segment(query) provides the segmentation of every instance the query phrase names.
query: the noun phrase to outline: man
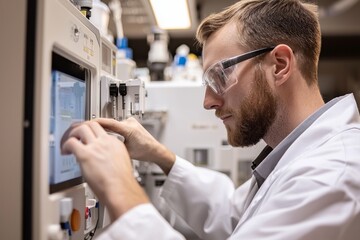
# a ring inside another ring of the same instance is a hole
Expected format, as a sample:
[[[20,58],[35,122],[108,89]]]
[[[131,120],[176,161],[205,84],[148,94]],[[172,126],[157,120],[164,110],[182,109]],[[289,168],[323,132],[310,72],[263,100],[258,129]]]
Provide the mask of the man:
[[[236,190],[228,178],[219,173],[195,167],[188,162],[178,157],[157,141],[133,118],[120,122],[108,119],[100,119],[86,123],[72,129],[63,146],[64,153],[74,153],[77,157],[87,182],[108,208],[113,223],[100,237],[100,239],[184,239],[181,235],[170,227],[150,204],[148,199],[132,176],[130,158],[157,163],[168,176],[163,189],[162,195],[172,209],[177,212],[202,239],[358,239],[360,222],[360,124],[359,113],[352,95],[341,97],[324,104],[318,87],[317,72],[321,38],[316,6],[295,0],[242,0],[220,13],[209,16],[201,24],[197,33],[197,39],[203,46],[204,81],[206,88],[204,108],[215,110],[215,115],[222,120],[227,130],[229,143],[234,146],[250,146],[263,139],[268,145],[253,163],[253,177]],[[117,132],[125,137],[125,145],[106,133],[103,128]]]

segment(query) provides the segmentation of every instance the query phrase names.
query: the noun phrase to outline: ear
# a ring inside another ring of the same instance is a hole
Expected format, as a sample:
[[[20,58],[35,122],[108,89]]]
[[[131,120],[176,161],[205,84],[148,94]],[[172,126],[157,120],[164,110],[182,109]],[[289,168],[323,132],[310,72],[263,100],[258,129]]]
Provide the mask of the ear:
[[[270,54],[271,54],[271,58],[273,67],[272,74],[274,78],[275,82],[275,85],[279,86],[286,82],[289,78],[293,70],[293,65],[294,57],[293,50],[288,46],[284,44],[280,44],[273,49]]]

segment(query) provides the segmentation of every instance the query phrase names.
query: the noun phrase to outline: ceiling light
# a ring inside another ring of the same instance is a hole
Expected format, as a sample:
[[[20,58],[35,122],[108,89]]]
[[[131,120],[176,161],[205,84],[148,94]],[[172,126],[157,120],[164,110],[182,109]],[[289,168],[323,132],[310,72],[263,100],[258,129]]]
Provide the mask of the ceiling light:
[[[187,29],[191,27],[191,24],[188,4],[187,0],[150,0],[151,5],[155,16],[156,21],[159,27],[163,29]]]

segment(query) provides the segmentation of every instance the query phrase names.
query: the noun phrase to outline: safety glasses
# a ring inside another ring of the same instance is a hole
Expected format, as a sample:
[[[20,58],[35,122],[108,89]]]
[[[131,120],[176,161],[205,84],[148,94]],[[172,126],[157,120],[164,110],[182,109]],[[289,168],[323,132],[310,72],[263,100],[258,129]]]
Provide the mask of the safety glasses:
[[[268,47],[262,48],[257,50],[251,51],[244,54],[227,59],[218,62],[209,67],[205,72],[202,79],[204,86],[209,86],[216,94],[221,95],[238,82],[238,78],[235,71],[236,65],[241,62],[255,57],[259,55],[271,51],[276,47]]]

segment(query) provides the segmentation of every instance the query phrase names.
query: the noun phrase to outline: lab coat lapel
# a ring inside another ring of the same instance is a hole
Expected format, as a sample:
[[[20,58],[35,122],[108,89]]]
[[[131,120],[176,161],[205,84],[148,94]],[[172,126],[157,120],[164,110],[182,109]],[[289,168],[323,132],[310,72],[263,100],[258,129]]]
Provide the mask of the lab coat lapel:
[[[242,212],[245,213],[247,209],[252,201],[258,190],[258,186],[256,180],[256,179],[253,174],[251,181],[251,182],[248,194],[247,193],[246,199],[244,203],[243,210]]]
[[[244,207],[245,208],[244,213],[241,218],[237,226],[236,225],[236,229],[240,227],[246,220],[250,218],[255,214],[263,199],[265,195],[266,195],[272,184],[280,174],[281,169],[277,171],[273,171],[268,177],[262,185],[251,199],[251,201],[246,207],[246,203]],[[257,189],[257,183],[256,185],[255,183],[256,187]]]

